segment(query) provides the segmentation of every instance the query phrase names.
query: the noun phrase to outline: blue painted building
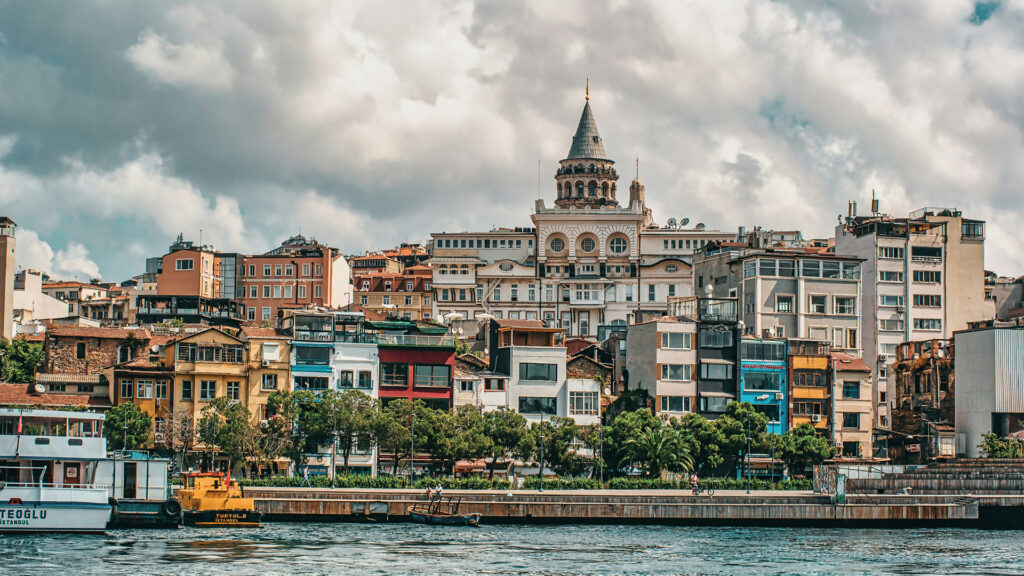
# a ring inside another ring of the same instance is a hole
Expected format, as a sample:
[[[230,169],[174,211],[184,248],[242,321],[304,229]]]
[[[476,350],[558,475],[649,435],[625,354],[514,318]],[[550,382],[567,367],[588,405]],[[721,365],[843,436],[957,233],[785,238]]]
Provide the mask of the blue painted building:
[[[769,417],[768,432],[783,435],[788,429],[790,415],[788,411],[788,343],[786,339],[776,338],[743,338],[740,347],[739,376],[739,402],[749,402],[758,411]]]

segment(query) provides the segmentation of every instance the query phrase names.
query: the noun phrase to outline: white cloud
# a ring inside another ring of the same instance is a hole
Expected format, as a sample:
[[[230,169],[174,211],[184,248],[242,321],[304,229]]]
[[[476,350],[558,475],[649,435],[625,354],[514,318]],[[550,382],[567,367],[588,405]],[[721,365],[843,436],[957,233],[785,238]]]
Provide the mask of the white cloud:
[[[46,273],[57,279],[78,279],[82,281],[101,277],[99,266],[90,258],[88,249],[79,242],[69,241],[65,247],[55,252],[49,243],[41,239],[37,233],[30,229],[19,229],[17,233],[15,259],[17,268],[32,269]]]
[[[176,45],[149,28],[139,33],[138,42],[127,49],[124,57],[137,68],[153,79],[166,84],[181,87],[193,87],[204,91],[217,92],[228,90],[232,84],[236,72],[218,47],[189,44]]]

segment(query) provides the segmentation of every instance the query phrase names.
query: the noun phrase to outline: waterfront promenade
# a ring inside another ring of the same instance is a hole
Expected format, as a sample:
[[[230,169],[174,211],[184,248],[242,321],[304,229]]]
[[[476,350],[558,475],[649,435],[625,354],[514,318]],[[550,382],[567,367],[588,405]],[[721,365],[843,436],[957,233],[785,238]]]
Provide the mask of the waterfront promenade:
[[[900,527],[923,526],[970,526],[1005,525],[1024,514],[1024,495],[1002,495],[980,496],[957,494],[932,495],[850,494],[842,504],[835,503],[832,497],[805,491],[755,491],[749,494],[742,490],[719,491],[713,496],[693,496],[689,490],[562,490],[541,492],[534,490],[444,490],[444,496],[461,499],[460,512],[481,514],[485,523],[583,523],[820,526],[881,526]],[[268,521],[407,521],[407,507],[427,501],[423,490],[369,489],[272,488],[251,487],[245,490]]]

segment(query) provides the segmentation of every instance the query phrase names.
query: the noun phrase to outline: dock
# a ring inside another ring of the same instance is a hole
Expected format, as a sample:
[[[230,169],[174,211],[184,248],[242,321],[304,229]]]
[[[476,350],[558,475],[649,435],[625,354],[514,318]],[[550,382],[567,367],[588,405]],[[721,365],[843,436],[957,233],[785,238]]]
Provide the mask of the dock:
[[[975,496],[960,494],[909,495],[881,494],[852,494],[840,505],[830,496],[798,491],[722,491],[713,496],[694,496],[685,490],[580,490],[548,491],[446,490],[443,495],[461,499],[460,512],[481,514],[483,524],[572,523],[853,527],[919,527],[923,526],[990,527],[1024,527],[1024,494]],[[357,522],[408,521],[408,506],[427,502],[422,490],[279,488],[249,487],[244,491],[267,521]]]

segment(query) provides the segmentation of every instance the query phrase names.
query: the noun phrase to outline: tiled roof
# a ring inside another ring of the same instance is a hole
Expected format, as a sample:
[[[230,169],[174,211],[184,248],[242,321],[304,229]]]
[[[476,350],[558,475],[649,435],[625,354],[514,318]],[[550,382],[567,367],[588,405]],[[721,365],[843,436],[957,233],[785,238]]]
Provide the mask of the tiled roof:
[[[153,334],[150,336],[149,343],[150,347],[155,346],[165,346],[173,342],[179,338],[183,337],[183,335],[154,334]]]
[[[581,118],[568,155],[566,159],[608,159],[601,140],[591,108],[588,101],[585,105]]]
[[[535,319],[495,319],[493,320],[500,328],[521,328],[544,329],[546,327],[543,321]]]
[[[32,334],[21,334],[15,337],[15,339],[23,339],[29,342],[44,342],[46,333],[42,332]]]
[[[58,288],[89,288],[99,290],[106,290],[99,286],[98,286],[77,281],[59,281],[55,282],[43,283],[43,289]]]
[[[846,371],[871,372],[870,367],[860,358],[841,352],[831,352],[834,365],[835,371]]]
[[[577,355],[582,350],[598,343],[582,338],[572,338],[565,341],[566,354],[570,357]]]
[[[271,327],[252,325],[241,326],[241,333],[247,338],[289,338],[286,334]]]
[[[148,330],[140,328],[131,329],[121,328],[84,327],[76,326],[55,326],[50,329],[48,334],[52,336],[61,337],[100,338],[122,339],[126,338],[129,333],[134,333],[137,338],[144,340],[150,339],[150,334]]]
[[[97,408],[110,406],[110,402],[106,398],[87,395],[46,393],[37,394],[32,391],[33,385],[4,383],[0,383],[0,406],[31,406],[36,405],[55,406],[93,407]]]
[[[75,383],[96,384],[100,384],[100,374],[73,374],[51,373],[37,373],[35,377],[38,383]]]
[[[388,317],[382,313],[369,308],[366,308],[358,304],[352,303],[341,308],[342,311],[353,312],[360,312],[364,314],[364,319],[368,321],[384,321]]]

